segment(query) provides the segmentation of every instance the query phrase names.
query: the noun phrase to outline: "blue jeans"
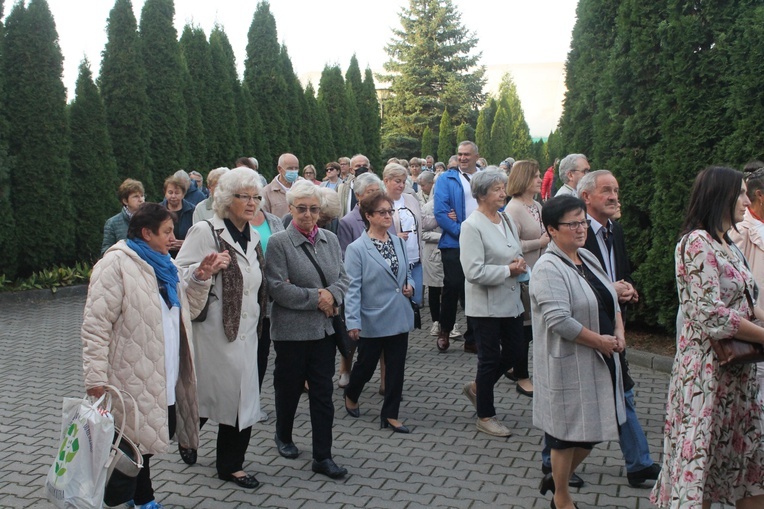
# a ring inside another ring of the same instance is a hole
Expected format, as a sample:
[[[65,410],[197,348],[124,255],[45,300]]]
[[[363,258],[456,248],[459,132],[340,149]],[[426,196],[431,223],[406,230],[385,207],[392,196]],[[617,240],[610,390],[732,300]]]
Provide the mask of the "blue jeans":
[[[650,455],[649,447],[643,430],[638,420],[635,408],[633,388],[624,392],[625,400],[626,415],[627,419],[620,429],[619,443],[625,460],[627,473],[632,473],[643,469],[649,467],[654,463]],[[542,464],[547,467],[551,467],[551,458],[550,460],[551,449],[545,444],[544,449],[542,451]]]
[[[411,274],[414,281],[414,287],[415,291],[412,300],[421,308],[423,301],[423,270],[422,265],[420,260],[413,265],[411,269]]]

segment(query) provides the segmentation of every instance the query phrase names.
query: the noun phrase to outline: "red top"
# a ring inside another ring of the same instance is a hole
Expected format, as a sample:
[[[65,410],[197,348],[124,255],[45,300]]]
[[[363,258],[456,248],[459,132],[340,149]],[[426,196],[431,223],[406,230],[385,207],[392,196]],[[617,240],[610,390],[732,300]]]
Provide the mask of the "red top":
[[[552,191],[555,178],[554,170],[554,166],[550,166],[546,171],[543,178],[541,190],[541,197],[543,201],[550,199]]]

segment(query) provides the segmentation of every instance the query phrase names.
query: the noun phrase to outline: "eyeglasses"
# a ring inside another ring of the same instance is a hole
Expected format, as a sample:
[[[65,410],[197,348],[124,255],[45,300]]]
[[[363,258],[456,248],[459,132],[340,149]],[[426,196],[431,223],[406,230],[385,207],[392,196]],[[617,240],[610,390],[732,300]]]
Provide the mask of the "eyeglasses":
[[[253,201],[258,202],[262,200],[262,196],[258,195],[236,194],[232,195],[237,199],[242,201],[244,203],[248,203],[252,200]]]
[[[571,231],[579,230],[577,229],[583,228],[584,230],[589,228],[589,224],[588,221],[584,220],[585,221],[563,222],[558,223],[559,225],[563,225],[567,226]]]
[[[319,211],[321,210],[319,206],[314,206],[308,207],[304,205],[300,205],[298,206],[292,205],[292,207],[296,210],[298,214],[304,214],[309,211],[311,215],[317,215],[321,212]]]
[[[332,167],[330,167],[325,169],[326,172],[332,171],[336,171],[339,169]]]
[[[590,168],[586,168],[581,170],[578,169],[570,170],[571,174],[573,172],[580,172],[586,174],[590,171]]]
[[[394,210],[390,209],[380,209],[378,210],[374,210],[373,213],[377,214],[384,217],[384,216],[388,216],[392,217],[394,214]]]

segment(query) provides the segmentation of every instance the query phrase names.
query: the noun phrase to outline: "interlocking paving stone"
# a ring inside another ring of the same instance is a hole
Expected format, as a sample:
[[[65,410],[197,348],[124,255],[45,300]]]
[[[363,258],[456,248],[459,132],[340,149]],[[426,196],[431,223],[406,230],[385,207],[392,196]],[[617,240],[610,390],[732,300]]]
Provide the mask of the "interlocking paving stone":
[[[188,466],[180,460],[174,445],[168,454],[153,458],[151,470],[158,499],[169,508],[235,509],[257,507],[300,508],[417,508],[446,507],[475,509],[484,507],[549,508],[549,496],[539,496],[542,432],[532,426],[532,400],[516,393],[513,383],[503,378],[495,386],[495,404],[499,419],[514,432],[511,438],[490,437],[475,430],[475,410],[461,392],[463,385],[474,378],[477,356],[462,352],[463,341],[454,341],[448,353],[437,353],[434,337],[429,335],[429,313],[423,313],[423,329],[411,333],[403,399],[399,416],[414,432],[408,436],[378,429],[381,404],[378,373],[368,384],[361,398],[361,418],[353,419],[345,413],[341,390],[335,389],[334,461],[350,470],[345,480],[335,481],[311,472],[311,439],[307,397],[301,400],[295,423],[294,441],[302,453],[295,461],[279,457],[273,442],[275,417],[272,382],[272,359],[264,382],[262,404],[270,419],[254,426],[246,466],[262,484],[257,490],[249,491],[218,479],[214,468],[216,425],[207,425],[202,431],[198,465]],[[83,294],[37,302],[3,302],[0,306],[0,444],[0,508],[48,508],[43,486],[60,434],[62,398],[82,396],[81,347],[79,336],[84,300]],[[580,507],[649,508],[649,489],[634,489],[627,484],[620,448],[617,443],[599,444],[579,469],[586,486],[572,492]],[[655,459],[660,456],[668,374],[632,365],[638,411]],[[466,329],[464,317],[459,314],[460,331]]]

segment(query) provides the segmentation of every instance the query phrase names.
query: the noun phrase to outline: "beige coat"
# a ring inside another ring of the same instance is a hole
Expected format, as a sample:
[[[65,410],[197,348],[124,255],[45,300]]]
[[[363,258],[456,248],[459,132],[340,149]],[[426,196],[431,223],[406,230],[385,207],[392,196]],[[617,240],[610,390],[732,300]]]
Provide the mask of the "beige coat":
[[[512,199],[507,205],[504,212],[506,215],[512,218],[517,228],[517,233],[522,245],[523,256],[527,264],[529,269],[532,269],[535,263],[544,252],[545,249],[541,247],[541,236],[543,229],[541,222],[536,219],[518,199]],[[540,218],[542,207],[539,203],[534,201],[534,205],[538,211]]]
[[[444,276],[441,258],[441,253],[438,246],[442,233],[434,216],[434,201],[430,200],[424,204],[422,211],[422,240],[424,245],[422,258],[423,278],[423,285],[430,287],[443,287],[443,282]]]
[[[269,184],[262,188],[261,193],[263,197],[262,206],[262,210],[270,213],[280,218],[282,218],[289,213],[289,207],[286,196],[286,192],[278,180],[279,175],[277,175]]]
[[[165,306],[160,295],[154,270],[121,240],[109,249],[93,270],[85,307],[81,336],[83,347],[83,364],[85,387],[90,388],[111,384],[131,394],[138,403],[139,431],[134,429],[130,418],[126,419],[125,434],[139,444],[142,454],[159,454],[167,451],[169,444],[168,414],[165,371],[165,352],[161,306]],[[177,434],[179,443],[187,447],[198,448],[198,413],[191,333],[191,320],[204,306],[210,282],[201,283],[192,280],[186,285],[181,277],[178,292],[181,304],[182,327],[181,331],[179,377],[176,387]],[[118,404],[113,408],[116,422],[121,422],[122,412]]]
[[[245,429],[258,421],[260,414],[260,404],[257,359],[258,336],[257,330],[260,313],[258,293],[263,280],[255,246],[260,242],[259,234],[252,228],[246,254],[241,250],[241,246],[234,241],[221,218],[215,214],[211,222],[216,231],[221,231],[221,238],[234,247],[235,252],[230,255],[237,261],[243,277],[243,299],[237,339],[230,343],[223,330],[222,302],[222,271],[214,277],[207,317],[204,322],[194,322],[193,326],[197,368],[200,416],[234,427],[238,416],[240,429]],[[176,260],[179,265],[188,269],[187,279],[206,255],[217,250],[209,225],[201,221],[190,229]]]

